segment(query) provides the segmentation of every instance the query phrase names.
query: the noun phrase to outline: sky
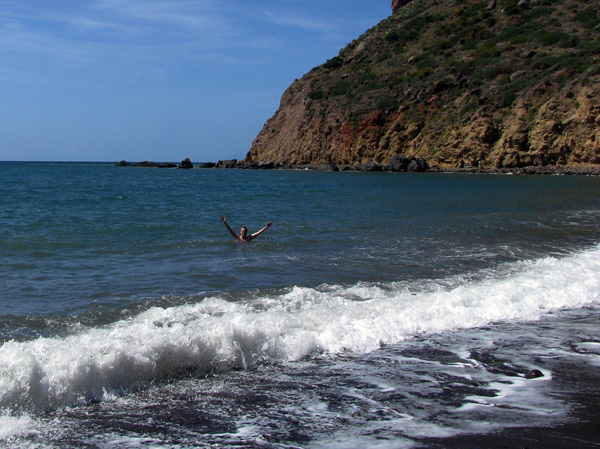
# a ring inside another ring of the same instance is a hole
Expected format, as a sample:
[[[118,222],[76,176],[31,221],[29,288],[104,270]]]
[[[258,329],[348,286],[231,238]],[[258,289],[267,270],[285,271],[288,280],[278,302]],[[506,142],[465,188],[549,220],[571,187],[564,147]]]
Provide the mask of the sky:
[[[143,161],[178,162],[188,157],[195,162],[244,158],[254,139],[279,106],[281,95],[293,81],[334,56],[350,42],[391,14],[391,0],[21,0],[0,0],[0,161]]]

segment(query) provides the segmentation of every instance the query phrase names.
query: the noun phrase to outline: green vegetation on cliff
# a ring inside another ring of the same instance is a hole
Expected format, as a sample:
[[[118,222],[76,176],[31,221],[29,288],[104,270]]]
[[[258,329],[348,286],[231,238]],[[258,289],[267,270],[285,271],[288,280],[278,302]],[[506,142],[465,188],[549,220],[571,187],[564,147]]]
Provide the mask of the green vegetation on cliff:
[[[310,73],[311,98],[340,103],[351,108],[355,119],[360,119],[373,110],[374,101],[377,108],[386,111],[413,103],[419,93],[444,92],[444,97],[454,97],[463,93],[470,87],[482,87],[486,91],[458,109],[456,113],[465,114],[483,102],[502,109],[511,106],[520,93],[544,80],[552,79],[563,85],[581,74],[594,75],[600,74],[600,35],[598,27],[600,20],[591,6],[579,10],[576,3],[541,1],[529,8],[519,8],[515,0],[502,0],[497,8],[505,8],[501,14],[487,8],[487,2],[454,1],[443,7],[430,8],[425,0],[417,0],[387,19],[342,50],[340,54]],[[333,71],[344,72],[338,77],[332,75]]]
[[[432,165],[493,167],[504,166],[588,164],[600,164],[600,27],[599,6],[582,0],[455,0],[443,1],[413,0],[341,50],[339,54],[296,81],[284,94],[280,108],[256,139],[246,160],[274,160],[285,163],[333,162],[350,164],[374,160],[385,163],[396,153],[426,158]]]

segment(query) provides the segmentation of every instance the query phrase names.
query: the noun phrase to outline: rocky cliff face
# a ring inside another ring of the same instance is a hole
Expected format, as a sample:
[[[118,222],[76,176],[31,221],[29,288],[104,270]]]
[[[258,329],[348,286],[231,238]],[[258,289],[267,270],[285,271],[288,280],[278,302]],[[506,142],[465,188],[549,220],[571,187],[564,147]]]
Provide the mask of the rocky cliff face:
[[[286,164],[357,164],[372,161],[387,163],[396,154],[427,159],[430,166],[488,168],[557,165],[600,164],[600,21],[597,8],[584,1],[573,0],[567,5],[542,0],[483,2],[473,0],[439,1],[393,1],[394,14],[350,44],[336,56],[292,84],[282,96],[280,107],[258,135],[246,157],[245,162],[270,160]]]
[[[410,2],[411,0],[392,0],[392,2],[391,7],[393,12]]]

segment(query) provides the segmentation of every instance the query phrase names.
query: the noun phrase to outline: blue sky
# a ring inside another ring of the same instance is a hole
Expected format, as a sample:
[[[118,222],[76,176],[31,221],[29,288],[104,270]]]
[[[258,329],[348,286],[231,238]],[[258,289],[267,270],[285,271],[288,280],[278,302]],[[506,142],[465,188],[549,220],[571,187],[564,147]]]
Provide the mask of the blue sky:
[[[179,162],[187,156],[196,161],[243,158],[266,120],[276,111],[283,91],[297,78],[334,56],[348,43],[391,14],[391,0],[243,0],[0,0],[0,160],[115,161],[124,159],[130,161],[150,160]]]

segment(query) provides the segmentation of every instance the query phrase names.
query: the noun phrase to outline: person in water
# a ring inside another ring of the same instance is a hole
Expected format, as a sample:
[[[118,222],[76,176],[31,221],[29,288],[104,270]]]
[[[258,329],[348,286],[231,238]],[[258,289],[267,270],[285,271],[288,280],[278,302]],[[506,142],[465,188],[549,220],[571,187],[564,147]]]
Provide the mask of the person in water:
[[[256,232],[252,234],[248,235],[248,229],[244,226],[240,229],[240,234],[237,234],[229,225],[226,220],[227,220],[225,216],[220,216],[221,220],[225,225],[231,234],[235,239],[245,243],[249,242],[258,236],[262,233],[272,225],[272,221],[268,222],[263,228]]]

